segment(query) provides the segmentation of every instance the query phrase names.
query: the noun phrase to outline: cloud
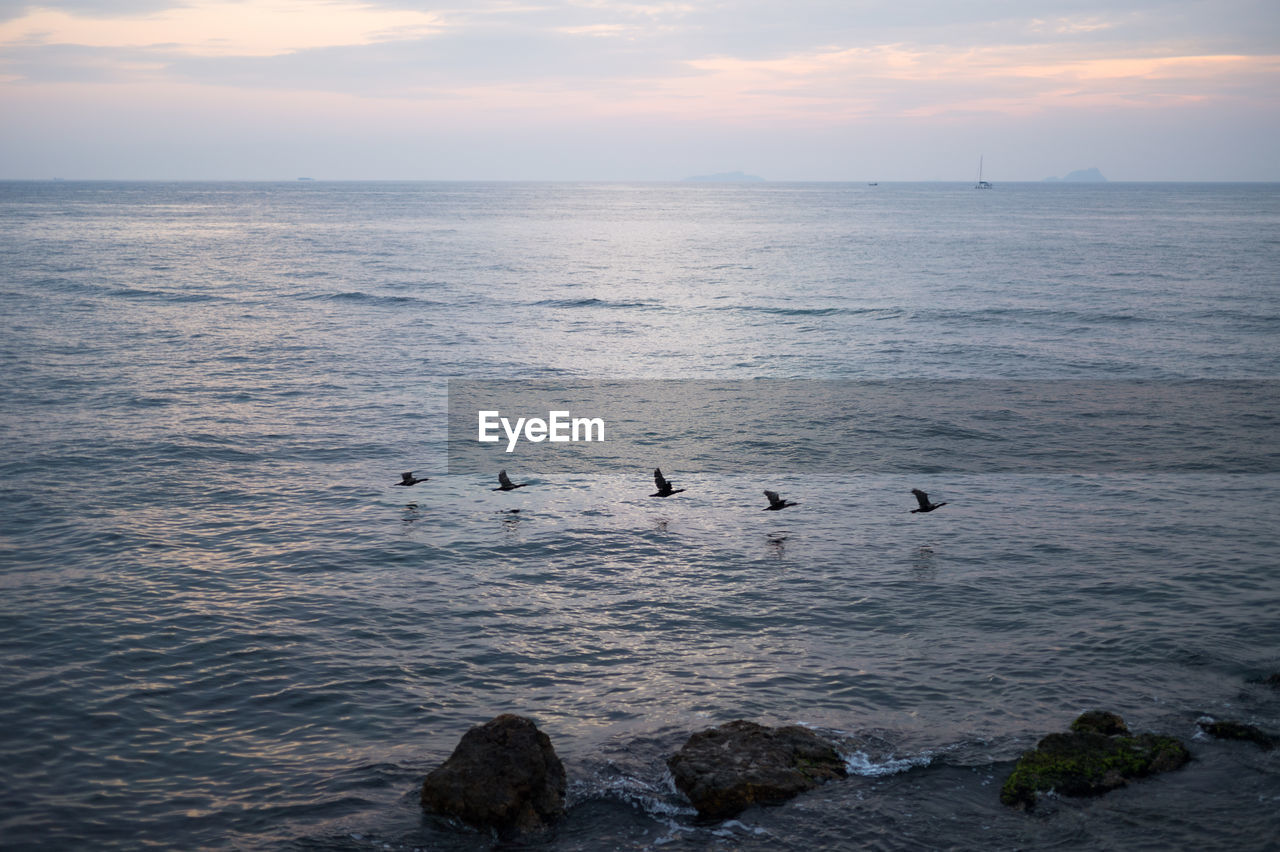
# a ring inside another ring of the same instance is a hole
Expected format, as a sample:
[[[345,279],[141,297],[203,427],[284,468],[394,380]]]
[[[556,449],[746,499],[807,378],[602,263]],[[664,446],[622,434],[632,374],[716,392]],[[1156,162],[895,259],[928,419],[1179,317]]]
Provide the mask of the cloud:
[[[267,56],[337,45],[366,44],[420,37],[441,31],[442,19],[435,13],[381,8],[352,0],[196,0],[188,5],[107,16],[95,11],[81,14],[54,8],[29,7],[24,14],[0,24],[0,46],[67,45],[107,48],[139,48],[161,46],[192,55]]]
[[[1278,115],[1280,6],[1272,0],[1222,0],[1213,6],[1188,0],[1133,0],[1118,8],[1112,0],[794,0],[725,0],[697,3],[582,0],[446,0],[427,11],[419,0],[64,0],[17,4],[0,1],[0,111],[21,103],[35,121],[51,121],[41,103],[109,102],[168,115],[180,101],[202,105],[212,122],[252,121],[256,140],[287,104],[294,127],[308,108],[318,110],[313,128],[429,127],[432,138],[446,134],[491,133],[502,139],[524,139],[531,129],[561,127],[576,140],[598,128],[660,128],[673,139],[774,139],[778,150],[867,128],[968,126],[980,137],[998,127],[1081,127],[1101,114],[1157,114],[1171,127],[1203,106]],[[265,105],[250,117],[236,105],[250,101]],[[842,158],[848,139],[832,145]],[[28,134],[15,120],[10,135]],[[100,112],[102,122],[126,121]]]
[[[1035,19],[1031,21],[1028,28],[1032,31],[1038,33],[1051,33],[1061,35],[1069,35],[1085,33],[1093,33],[1114,28],[1117,23],[1095,17],[1084,19],[1058,18],[1052,21],[1046,21]]]
[[[875,4],[879,26],[854,33],[845,4],[811,2],[803,5],[821,21],[844,20],[844,26],[781,25],[802,48],[762,50],[756,36],[782,19],[769,7],[743,2],[710,7],[676,3],[621,3],[592,0],[548,4],[493,2],[431,12],[348,0],[195,0],[192,5],[104,19],[94,11],[36,10],[0,26],[0,73],[7,81],[180,83],[286,92],[323,91],[358,97],[463,102],[511,112],[554,111],[577,116],[646,116],[691,121],[842,123],[873,116],[915,118],[1002,112],[1021,115],[1063,109],[1169,104],[1228,96],[1273,104],[1278,72],[1273,54],[1196,52],[1183,38],[1154,43],[1125,36],[1149,19],[1135,12],[1105,18],[1087,2],[1076,4],[1069,15],[1014,17],[1007,4],[980,3],[964,12],[903,0],[912,9],[925,5],[956,26],[951,41],[926,41],[919,37],[938,28],[916,29],[916,39],[872,40],[894,30],[902,10]]]
[[[586,35],[600,37],[616,37],[624,35],[629,32],[629,28],[621,24],[591,24],[587,25],[559,27],[556,31],[571,35]]]
[[[256,6],[271,26],[225,21],[220,27],[191,27],[191,21],[221,16],[228,3],[207,1],[187,11],[170,10],[156,16],[116,19],[114,26],[102,27],[102,19],[80,19],[59,29],[37,28],[41,23],[65,23],[62,18],[33,15],[0,27],[0,72],[13,82],[126,81],[135,69],[138,83],[151,83],[160,68],[170,81],[297,91],[329,91],[378,98],[390,96],[437,98],[497,85],[520,91],[526,100],[539,86],[552,93],[574,87],[613,88],[619,79],[692,73],[678,61],[680,50],[660,36],[663,25],[652,16],[663,10],[626,8],[622,22],[600,23],[578,7],[554,8],[496,3],[405,17],[394,7],[371,8],[352,3],[329,2],[324,25],[281,34],[279,30],[301,12],[300,0],[276,0]]]
[[[171,8],[177,5],[173,0],[42,0],[36,3],[29,0],[0,0],[0,22],[22,17],[35,8],[64,10],[76,14],[87,14],[98,17],[132,16],[139,13],[150,12]]]
[[[165,79],[169,76],[170,58],[153,51],[140,51],[131,49],[86,47],[75,45],[21,46],[8,49],[0,64],[0,82],[32,84],[111,84],[125,87]]]
[[[1114,49],[1085,52],[1051,44],[963,48],[940,45],[888,44],[854,48],[829,48],[761,61],[722,56],[688,61],[701,75],[680,81],[656,81],[659,96],[649,98],[655,108],[688,115],[711,114],[723,120],[799,120],[817,123],[841,123],[869,116],[914,118],[983,113],[1021,114],[1089,108],[1153,105],[1227,97],[1249,97],[1274,107],[1280,86],[1280,55],[1135,55]]]

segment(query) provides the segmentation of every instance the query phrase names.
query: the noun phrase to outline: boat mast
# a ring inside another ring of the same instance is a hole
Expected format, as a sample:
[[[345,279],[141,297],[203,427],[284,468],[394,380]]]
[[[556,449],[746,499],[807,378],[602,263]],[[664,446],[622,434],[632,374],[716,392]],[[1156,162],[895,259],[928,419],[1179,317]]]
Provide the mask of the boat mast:
[[[991,184],[983,179],[983,155],[980,155],[979,169],[977,183],[975,184],[975,188],[982,189],[991,189]]]

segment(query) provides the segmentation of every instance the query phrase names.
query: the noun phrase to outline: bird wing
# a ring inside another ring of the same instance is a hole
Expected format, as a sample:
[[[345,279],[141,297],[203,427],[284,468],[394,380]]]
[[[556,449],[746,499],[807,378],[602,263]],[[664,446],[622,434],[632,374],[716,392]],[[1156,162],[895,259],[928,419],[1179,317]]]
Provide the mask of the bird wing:
[[[501,470],[498,476],[498,480],[502,486],[511,486],[512,484],[505,470]]]
[[[769,500],[771,505],[776,505],[781,501],[778,493],[769,490],[765,490],[764,494]]]
[[[929,505],[928,494],[918,489],[912,489],[912,493],[916,498],[921,508],[928,508]]]
[[[667,481],[659,468],[654,468],[654,480],[659,490],[665,489],[668,485]]]
[[[402,483],[409,483],[412,478],[412,471],[402,473]]]

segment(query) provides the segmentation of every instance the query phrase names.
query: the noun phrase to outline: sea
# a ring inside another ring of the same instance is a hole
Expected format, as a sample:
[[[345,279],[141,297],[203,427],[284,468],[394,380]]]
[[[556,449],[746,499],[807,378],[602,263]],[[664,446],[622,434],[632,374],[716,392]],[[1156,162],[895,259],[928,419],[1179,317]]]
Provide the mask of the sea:
[[[7,850],[484,850],[522,845],[420,810],[420,785],[470,728],[508,711],[533,718],[567,767],[567,812],[551,833],[523,845],[544,850],[1274,850],[1280,833],[1280,751],[1204,737],[1197,719],[1234,719],[1280,734],[1280,692],[1262,680],[1280,669],[1280,445],[1274,389],[1280,385],[1280,184],[973,184],[316,182],[0,182],[0,848]],[[912,388],[1012,382],[1059,398],[1096,387],[1183,388],[1203,415],[1248,425],[1252,437],[1208,451],[1202,428],[1163,422],[1160,446],[1142,458],[1095,449],[1086,432],[1037,468],[1034,436],[990,420],[972,438],[983,454],[880,463],[899,429],[891,418],[850,425],[837,463],[746,465],[753,451],[800,439],[760,418],[744,437],[744,467],[665,458],[661,439],[633,466],[508,471],[525,488],[495,492],[497,472],[450,465],[450,386],[487,381],[553,383],[837,383]],[[665,765],[693,732],[736,719],[808,726],[836,743],[850,774],[791,800],[721,821],[699,820]],[[1001,806],[998,792],[1019,754],[1090,708],[1120,712],[1132,729],[1178,735],[1194,757],[1186,767],[1089,800],[1047,795],[1031,813]],[[1254,410],[1198,404],[1197,388],[1245,387]],[[655,466],[684,492],[651,498]],[[914,487],[946,507],[915,514]],[[766,488],[799,505],[767,513]],[[400,488],[404,470],[429,481]]]

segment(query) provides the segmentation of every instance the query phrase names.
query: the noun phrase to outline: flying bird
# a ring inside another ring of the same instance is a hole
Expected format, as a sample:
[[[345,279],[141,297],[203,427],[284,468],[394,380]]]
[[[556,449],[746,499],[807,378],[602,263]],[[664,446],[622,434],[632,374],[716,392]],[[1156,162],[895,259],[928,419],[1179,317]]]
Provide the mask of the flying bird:
[[[671,483],[665,478],[659,468],[654,468],[654,478],[658,491],[650,495],[652,497],[660,497],[664,498],[687,490],[682,488],[678,489],[673,488]]]
[[[412,471],[402,473],[402,480],[394,484],[397,486],[411,486],[421,482],[429,481],[427,477],[420,478],[414,477]]]
[[[916,489],[912,489],[911,493],[915,496],[919,504],[919,508],[911,510],[911,513],[927,513],[948,504],[946,502],[938,503],[931,503],[926,492]]]
[[[510,491],[520,487],[524,487],[530,483],[526,483],[513,484],[504,468],[499,472],[498,479],[500,486],[491,490],[498,491]]]
[[[798,503],[780,498],[779,494],[773,491],[766,490],[762,493],[770,500],[770,504],[764,511],[776,510],[780,510],[790,506],[798,505]]]

